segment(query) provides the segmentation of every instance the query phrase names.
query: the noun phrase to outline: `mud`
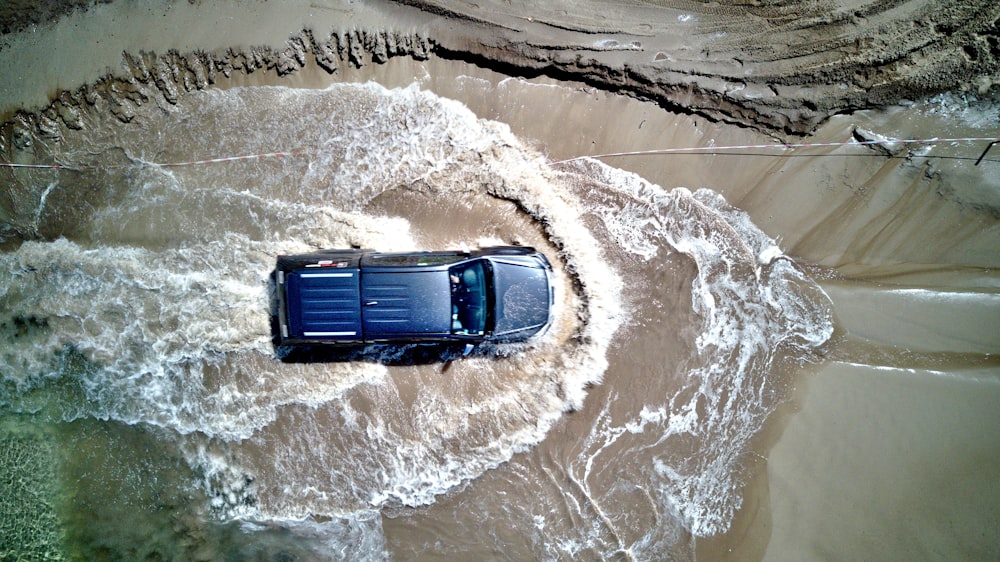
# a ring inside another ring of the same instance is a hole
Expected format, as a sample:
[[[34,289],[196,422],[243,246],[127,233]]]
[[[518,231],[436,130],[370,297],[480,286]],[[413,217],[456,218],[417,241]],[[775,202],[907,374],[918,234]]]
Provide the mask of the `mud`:
[[[6,0],[0,7],[0,33],[4,34],[18,32],[50,21],[66,15],[78,10],[85,10],[96,4],[107,3],[112,0]]]
[[[391,57],[404,55],[423,61],[430,55],[433,45],[427,37],[386,32],[355,31],[344,34],[333,33],[321,39],[315,38],[312,32],[306,30],[288,40],[286,48],[279,50],[267,47],[230,48],[218,53],[194,52],[182,54],[173,49],[161,55],[152,52],[122,53],[123,74],[119,76],[108,75],[74,91],[62,91],[49,107],[37,113],[20,111],[3,126],[3,138],[5,145],[16,137],[18,127],[35,130],[49,139],[58,140],[60,136],[59,125],[72,129],[81,129],[79,111],[92,109],[112,114],[125,124],[134,119],[136,107],[150,102],[165,105],[174,105],[183,93],[204,89],[222,79],[232,77],[234,73],[249,75],[259,72],[272,72],[278,76],[284,76],[301,69],[309,59],[332,75],[345,63],[358,68],[371,63],[384,63]]]
[[[397,3],[371,2],[368,7],[399,25],[328,31],[314,25],[289,38],[283,46],[254,45],[209,51],[123,52],[120,70],[79,88],[59,91],[42,112],[20,112],[3,127],[4,147],[11,143],[12,127],[27,126],[54,140],[60,135],[57,125],[78,129],[80,111],[90,106],[108,110],[125,123],[134,117],[135,107],[148,102],[174,104],[183,92],[207,88],[221,77],[269,71],[283,77],[313,62],[330,74],[347,65],[359,67],[402,55],[421,60],[433,55],[488,66],[514,75],[543,75],[580,81],[593,86],[654,101],[670,109],[785,135],[809,133],[833,114],[880,106],[945,91],[962,91],[995,96],[1000,63],[1000,7],[991,1],[811,2],[807,4],[786,0],[739,2],[724,6],[673,1],[624,3],[593,1],[585,3],[553,2],[544,7],[497,0],[475,3],[404,0]],[[24,28],[26,20],[16,1],[0,11],[0,24],[5,33]],[[33,19],[57,18],[78,3],[68,2],[32,14]],[[8,119],[13,108],[2,107]]]

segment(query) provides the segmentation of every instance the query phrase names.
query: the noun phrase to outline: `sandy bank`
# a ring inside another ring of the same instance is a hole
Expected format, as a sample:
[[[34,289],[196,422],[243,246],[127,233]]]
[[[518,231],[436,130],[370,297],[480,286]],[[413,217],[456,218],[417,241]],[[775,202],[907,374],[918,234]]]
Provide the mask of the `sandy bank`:
[[[518,2],[369,1],[364,3],[262,2],[238,1],[195,3],[162,1],[137,4],[100,5],[3,37],[0,52],[0,112],[6,116],[19,109],[38,110],[56,98],[62,106],[105,97],[127,118],[127,103],[142,103],[144,95],[131,92],[150,75],[169,103],[177,89],[202,88],[213,82],[216,73],[270,69],[286,75],[312,58],[331,73],[342,63],[361,65],[399,55],[444,57],[491,66],[512,73],[543,74],[582,81],[595,86],[652,100],[674,110],[775,131],[806,132],[833,114],[951,90],[990,91],[1000,71],[999,6],[985,0],[937,2],[917,0],[888,5],[858,0],[831,4],[782,1],[729,6],[697,5],[681,2],[625,4],[605,1],[547,3],[543,8]],[[89,85],[99,75],[107,76],[98,86]]]

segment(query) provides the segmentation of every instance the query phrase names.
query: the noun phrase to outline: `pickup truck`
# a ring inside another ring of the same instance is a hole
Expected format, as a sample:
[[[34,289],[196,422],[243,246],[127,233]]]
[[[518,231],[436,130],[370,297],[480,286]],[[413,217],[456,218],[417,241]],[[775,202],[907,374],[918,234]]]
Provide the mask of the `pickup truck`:
[[[284,346],[323,344],[356,345],[374,343],[462,343],[473,345],[483,342],[508,342],[523,341],[548,329],[554,297],[551,264],[544,255],[529,247],[503,246],[469,251],[386,253],[356,249],[333,249],[304,254],[278,256],[275,274],[278,306],[278,344]]]

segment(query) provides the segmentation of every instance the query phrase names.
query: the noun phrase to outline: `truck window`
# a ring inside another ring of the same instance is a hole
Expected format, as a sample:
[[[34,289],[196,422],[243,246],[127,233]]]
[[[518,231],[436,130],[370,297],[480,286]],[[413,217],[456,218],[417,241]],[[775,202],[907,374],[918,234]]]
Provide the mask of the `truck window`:
[[[462,335],[484,335],[486,327],[487,295],[486,271],[484,260],[478,260],[450,268],[449,273],[451,282],[452,304],[452,333]]]
[[[378,267],[404,267],[423,266],[442,265],[455,262],[464,257],[461,253],[415,253],[413,254],[373,254],[369,256],[370,265]]]

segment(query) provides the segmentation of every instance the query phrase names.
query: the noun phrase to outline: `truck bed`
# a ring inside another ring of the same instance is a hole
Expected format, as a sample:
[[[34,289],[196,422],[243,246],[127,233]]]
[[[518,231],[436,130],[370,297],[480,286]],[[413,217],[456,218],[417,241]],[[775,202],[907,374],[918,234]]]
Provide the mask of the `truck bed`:
[[[328,270],[324,268],[313,272],[294,272],[287,275],[286,280],[288,299],[288,323],[289,331],[294,334],[301,334],[305,337],[339,340],[360,340],[362,336],[360,302],[360,273],[357,269],[345,270]]]
[[[279,306],[279,326],[281,339],[289,344],[298,341],[318,341],[355,343],[363,340],[361,320],[360,254],[350,251],[326,251],[303,255],[279,257],[276,275]]]

